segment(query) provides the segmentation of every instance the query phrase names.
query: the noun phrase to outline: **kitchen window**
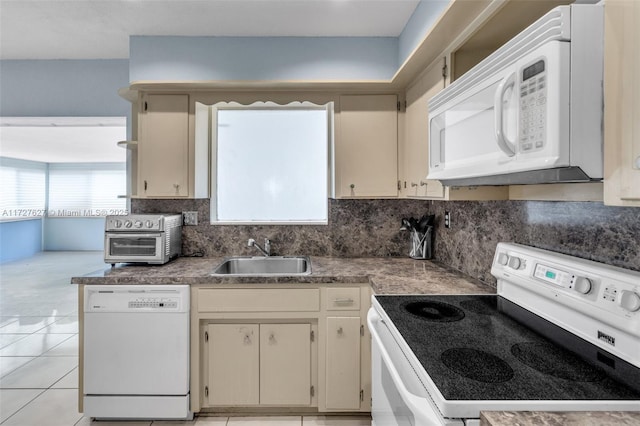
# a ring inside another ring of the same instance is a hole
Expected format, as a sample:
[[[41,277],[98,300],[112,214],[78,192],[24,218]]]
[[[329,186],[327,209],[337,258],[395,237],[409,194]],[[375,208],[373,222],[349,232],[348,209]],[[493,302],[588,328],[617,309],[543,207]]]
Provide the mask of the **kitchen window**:
[[[211,223],[219,224],[328,224],[328,198],[332,168],[330,163],[333,132],[333,104],[317,105],[306,102],[280,105],[270,102],[246,106],[234,103],[220,103],[211,107],[212,160],[212,182]]]

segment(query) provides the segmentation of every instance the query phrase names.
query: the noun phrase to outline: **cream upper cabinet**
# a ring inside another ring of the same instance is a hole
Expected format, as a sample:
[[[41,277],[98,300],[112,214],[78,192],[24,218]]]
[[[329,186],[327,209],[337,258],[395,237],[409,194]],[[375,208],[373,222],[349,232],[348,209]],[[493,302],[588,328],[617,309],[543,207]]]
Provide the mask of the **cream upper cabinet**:
[[[336,169],[336,197],[362,197],[366,198],[385,197],[394,197],[398,196],[397,181],[398,177],[397,162],[397,136],[398,128],[397,95],[347,95],[340,97],[339,117],[336,121],[335,165]]]
[[[640,2],[633,0],[606,0],[605,7],[604,111],[605,165],[604,194],[605,205],[640,206],[640,82],[638,78],[640,74]]]
[[[403,158],[403,171],[402,188],[403,194],[407,197],[424,197],[443,198],[445,189],[439,181],[427,180],[428,168],[428,101],[445,87],[445,77],[443,73],[446,59],[442,58],[435,62],[419,80],[407,90],[406,101]]]
[[[150,198],[157,197],[188,197],[189,190],[189,96],[185,94],[150,94],[144,95],[141,103],[142,109],[139,119],[138,146],[138,169],[137,196]]]

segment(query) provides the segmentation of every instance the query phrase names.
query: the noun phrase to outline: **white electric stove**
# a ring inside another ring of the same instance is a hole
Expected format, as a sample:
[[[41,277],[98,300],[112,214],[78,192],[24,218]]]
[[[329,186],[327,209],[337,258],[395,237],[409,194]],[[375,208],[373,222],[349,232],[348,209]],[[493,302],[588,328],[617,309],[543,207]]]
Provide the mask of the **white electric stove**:
[[[498,280],[498,295],[425,295],[375,296],[367,319],[373,340],[373,397],[372,416],[374,426],[409,425],[478,425],[481,410],[600,411],[640,411],[640,273],[517,244],[499,243],[493,260],[492,273]]]

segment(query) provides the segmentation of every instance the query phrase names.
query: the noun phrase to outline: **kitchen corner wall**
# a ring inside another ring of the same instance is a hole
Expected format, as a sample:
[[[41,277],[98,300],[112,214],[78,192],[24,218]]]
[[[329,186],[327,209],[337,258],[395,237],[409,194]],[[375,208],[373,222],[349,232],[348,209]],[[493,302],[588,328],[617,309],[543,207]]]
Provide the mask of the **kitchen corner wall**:
[[[133,213],[169,213],[187,211],[198,211],[199,226],[183,227],[183,256],[223,256],[256,254],[245,246],[248,238],[271,238],[273,254],[284,255],[301,254],[315,256],[406,256],[409,249],[409,237],[407,231],[399,231],[401,218],[431,213],[436,214],[435,243],[434,256],[436,261],[495,286],[495,280],[489,272],[496,244],[502,241],[515,242],[640,271],[640,209],[605,206],[595,202],[480,201],[454,202],[415,200],[329,200],[329,226],[315,226],[209,225],[209,200],[161,200],[133,199],[132,206]],[[444,210],[451,212],[452,227],[447,230],[443,225]]]

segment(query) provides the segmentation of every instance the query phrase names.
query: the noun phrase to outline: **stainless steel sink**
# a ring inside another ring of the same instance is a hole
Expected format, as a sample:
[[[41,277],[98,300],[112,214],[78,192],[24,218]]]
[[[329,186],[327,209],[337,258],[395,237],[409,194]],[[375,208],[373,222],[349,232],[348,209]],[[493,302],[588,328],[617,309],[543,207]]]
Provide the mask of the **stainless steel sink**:
[[[212,275],[239,276],[278,276],[301,275],[307,275],[311,273],[311,262],[308,257],[294,256],[270,256],[268,257],[232,257],[226,259],[216,267]]]

